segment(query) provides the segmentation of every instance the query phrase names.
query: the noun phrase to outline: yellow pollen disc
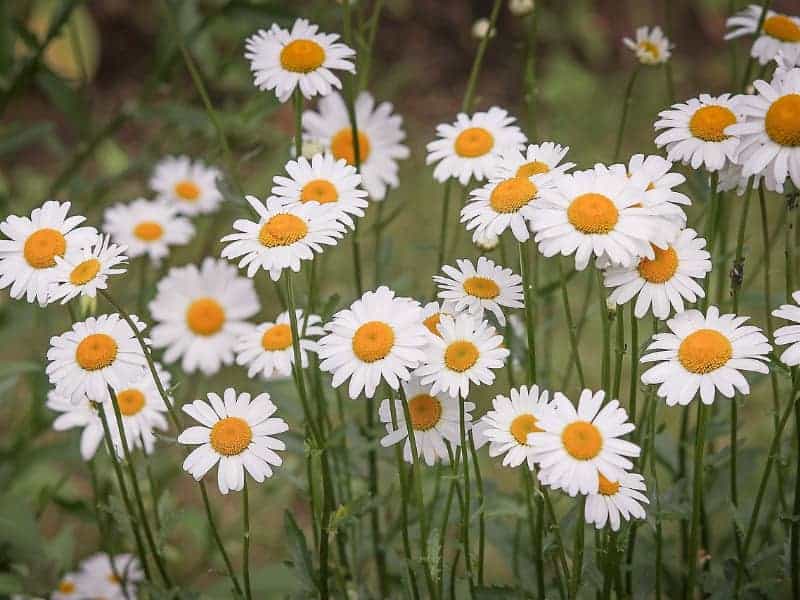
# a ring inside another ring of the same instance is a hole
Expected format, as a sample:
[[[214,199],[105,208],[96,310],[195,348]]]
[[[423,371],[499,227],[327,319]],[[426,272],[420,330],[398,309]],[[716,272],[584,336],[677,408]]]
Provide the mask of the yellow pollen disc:
[[[441,313],[438,312],[431,315],[423,320],[423,325],[432,333],[437,336],[441,337],[438,328],[441,318]]]
[[[117,395],[117,399],[121,413],[126,416],[132,416],[137,414],[141,411],[145,404],[145,395],[139,390],[134,388],[131,388],[120,391]]]
[[[174,188],[175,194],[182,200],[189,202],[195,202],[199,197],[200,193],[200,189],[194,182],[187,180],[182,180],[175,185]]]
[[[119,578],[113,573],[112,573],[108,576],[108,580],[113,584],[120,584],[121,582]]]
[[[228,417],[218,421],[213,427],[210,434],[210,442],[212,447],[220,454],[227,456],[237,455],[247,449],[252,439],[252,429],[246,421],[238,417]]]
[[[75,592],[76,588],[75,584],[71,581],[67,580],[62,580],[58,586],[58,592],[65,594],[70,594]]]
[[[50,228],[43,228],[32,233],[26,240],[24,246],[23,253],[26,260],[31,267],[38,269],[49,268],[55,266],[55,257],[64,255],[66,248],[66,241],[63,235],[57,230]]]
[[[653,43],[649,41],[643,41],[638,44],[640,49],[653,57],[653,59],[657,59],[660,55],[659,48]]]
[[[226,318],[224,310],[220,304],[212,298],[201,298],[192,302],[186,312],[186,321],[189,328],[193,333],[203,336],[209,336],[218,332],[223,326]]]
[[[537,418],[531,414],[523,414],[514,418],[510,426],[510,432],[519,445],[528,445],[527,438],[528,434],[543,431],[537,424]]]
[[[461,373],[471,368],[477,361],[479,357],[479,352],[477,347],[470,341],[461,340],[453,342],[446,348],[444,360],[446,365],[450,370]]]
[[[325,59],[325,51],[318,43],[312,40],[300,39],[289,42],[282,50],[280,56],[280,61],[281,65],[285,70],[297,73],[308,73],[315,70],[321,66]]]
[[[412,427],[415,430],[426,431],[434,427],[440,420],[442,413],[442,406],[439,400],[427,394],[419,394],[408,401]]]
[[[71,272],[69,277],[70,281],[73,285],[83,285],[89,282],[97,275],[101,268],[101,264],[99,260],[95,258],[91,258],[78,264]]]
[[[517,170],[515,174],[516,177],[530,177],[534,175],[543,174],[549,172],[550,168],[546,163],[539,161],[533,161],[521,165]]]
[[[765,123],[765,129],[769,137],[776,143],[783,146],[795,147],[800,146],[800,94],[795,93],[782,96],[772,103],[766,114]]]
[[[336,202],[339,196],[337,189],[330,181],[323,179],[318,179],[307,182],[303,187],[301,191],[301,202],[315,201],[321,204]]]
[[[599,493],[606,496],[611,496],[615,495],[618,491],[620,487],[619,482],[615,482],[608,479],[600,473],[598,473],[599,479]]]
[[[494,147],[494,139],[491,133],[483,127],[471,127],[464,130],[457,136],[454,146],[455,151],[459,156],[467,158],[475,158],[486,154]]]
[[[678,257],[674,248],[669,247],[665,250],[652,245],[655,255],[654,259],[642,258],[639,263],[638,268],[639,275],[648,282],[660,284],[670,280],[674,275],[678,267]]]
[[[463,288],[466,293],[472,296],[482,299],[492,299],[497,297],[500,293],[500,289],[496,282],[488,278],[482,277],[471,277],[463,281]]]
[[[763,31],[768,35],[779,40],[786,42],[800,42],[800,26],[790,18],[784,15],[773,15],[766,19],[763,25]]]
[[[499,213],[515,213],[534,199],[538,191],[536,185],[527,178],[518,176],[513,178],[502,181],[494,188],[490,196],[490,204],[495,211]]]
[[[76,360],[79,366],[85,370],[90,371],[94,371],[107,367],[113,363],[117,355],[118,349],[116,341],[110,335],[103,333],[97,333],[86,336],[78,345],[76,349]]]
[[[565,449],[569,455],[578,460],[590,460],[596,457],[602,449],[603,443],[601,434],[597,427],[591,423],[584,421],[576,421],[566,426],[563,431],[561,437]]]
[[[308,232],[308,227],[305,221],[295,215],[282,213],[275,215],[262,225],[259,234],[259,240],[261,244],[267,247],[288,246],[304,238]]]
[[[587,193],[574,198],[567,210],[567,216],[570,223],[581,232],[587,234],[607,234],[612,230],[619,220],[619,213],[614,203],[607,197],[601,194],[593,193]]]
[[[729,138],[724,132],[725,128],[737,122],[733,112],[726,107],[717,105],[700,107],[692,116],[689,123],[689,127],[690,131],[694,137],[707,142],[719,142]]]
[[[353,143],[352,129],[348,127],[340,130],[335,134],[331,141],[331,151],[337,160],[343,159],[349,164],[354,166],[356,164],[355,157],[355,149]],[[369,139],[364,132],[359,130],[358,133],[359,155],[359,161],[363,164],[367,159],[370,153],[371,147]]]
[[[152,221],[143,221],[136,225],[133,231],[134,235],[141,240],[147,242],[157,241],[163,236],[164,232],[163,228],[159,223]]]
[[[292,344],[292,335],[290,325],[286,324],[277,324],[264,331],[261,342],[262,346],[265,351],[278,351],[288,349]]]
[[[678,358],[682,365],[691,373],[703,374],[711,372],[725,365],[732,356],[732,345],[728,338],[715,330],[709,329],[700,329],[687,336],[681,343],[678,350]]]
[[[646,188],[646,191],[650,191],[656,188],[653,182],[650,182]],[[641,206],[641,203],[638,205]]]
[[[364,362],[371,363],[385,358],[390,352],[394,345],[395,339],[395,334],[393,329],[385,323],[380,321],[370,321],[360,326],[355,333],[352,340],[352,349],[357,358]]]

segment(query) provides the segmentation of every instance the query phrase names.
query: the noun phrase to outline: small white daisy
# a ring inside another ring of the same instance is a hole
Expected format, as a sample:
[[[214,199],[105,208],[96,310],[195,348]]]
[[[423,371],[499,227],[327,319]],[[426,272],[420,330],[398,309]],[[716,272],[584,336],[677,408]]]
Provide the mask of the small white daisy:
[[[109,276],[122,274],[127,271],[127,257],[123,254],[127,248],[110,243],[110,236],[99,236],[92,243],[79,249],[72,250],[63,257],[56,257],[56,266],[54,274],[54,282],[51,290],[50,302],[61,300],[62,305],[79,295],[95,298],[97,290],[107,290],[107,280]]]
[[[149,183],[150,187],[156,194],[158,199],[176,208],[178,213],[191,216],[210,213],[216,211],[222,201],[223,197],[217,186],[217,179],[221,177],[220,171],[216,168],[207,166],[200,160],[192,161],[188,156],[168,156],[161,160],[156,166]]]
[[[624,474],[624,470],[633,466],[628,457],[638,457],[641,451],[639,446],[619,438],[635,429],[635,424],[628,422],[628,415],[616,399],[603,404],[605,393],[584,389],[580,395],[577,410],[566,396],[557,392],[552,403],[536,407],[537,425],[541,431],[530,433],[527,441],[532,447],[535,461],[539,464],[539,481],[556,489],[563,489],[571,496],[598,493],[601,475],[612,481],[618,481]]]
[[[456,313],[465,310],[478,319],[482,318],[485,310],[491,311],[501,326],[505,325],[505,316],[502,308],[523,308],[523,298],[522,278],[510,269],[497,265],[491,260],[485,257],[480,257],[475,265],[467,259],[456,260],[457,267],[446,265],[442,267],[443,275],[434,275],[433,279],[439,287],[438,297],[444,301],[453,305]]]
[[[502,152],[497,161],[495,169],[489,175],[492,181],[502,180],[517,177],[532,177],[544,175],[548,175],[553,177],[564,174],[576,165],[571,162],[561,163],[570,148],[550,141],[539,144],[531,144],[524,149],[524,153],[519,149],[515,148]],[[532,180],[536,183],[539,178]]]
[[[710,172],[719,171],[729,162],[735,160],[740,141],[729,127],[741,121],[740,95],[732,99],[731,94],[723,94],[717,97],[702,93],[698,98],[692,98],[683,103],[673,104],[670,108],[659,113],[660,119],[655,122],[654,127],[655,131],[664,130],[655,139],[655,144],[660,148],[666,146],[669,160],[675,162],[680,161],[696,170],[702,166]]]
[[[431,334],[438,337],[439,335],[438,328],[440,321],[442,315],[452,315],[456,312],[453,304],[446,302],[440,303],[437,301],[432,301],[424,305],[421,312],[422,323]]]
[[[399,184],[398,171],[398,161],[409,157],[409,148],[403,144],[406,136],[401,115],[393,114],[394,106],[387,101],[376,105],[373,96],[365,91],[358,93],[355,103],[355,109],[359,149],[360,171],[364,188],[373,200],[380,201],[386,197],[387,190],[396,188]],[[307,110],[302,117],[303,129],[309,136],[320,139],[336,159],[344,159],[350,166],[355,166],[355,152],[351,125],[343,97],[338,92],[320,99],[317,112]]]
[[[790,367],[800,365],[800,291],[795,291],[792,295],[795,304],[784,304],[772,312],[773,316],[790,321],[795,324],[780,327],[774,332],[775,340],[775,344],[781,346],[788,345],[781,355],[780,360],[786,365]]]
[[[258,222],[245,219],[237,219],[232,226],[237,232],[223,237],[221,241],[226,244],[221,253],[222,258],[234,259],[241,258],[238,264],[239,268],[247,267],[247,276],[252,278],[260,268],[268,272],[273,282],[278,280],[284,268],[290,268],[295,272],[299,272],[302,260],[312,260],[315,252],[321,254],[323,245],[335,245],[343,235],[344,227],[337,219],[337,215],[324,209],[316,202],[301,203],[289,207],[276,198],[270,197],[265,204],[252,195],[245,198],[259,216]]]
[[[158,282],[156,296],[148,306],[156,323],[151,333],[154,348],[165,348],[164,361],[170,364],[182,357],[181,367],[187,374],[199,370],[206,375],[213,375],[224,365],[232,365],[234,358],[234,348],[239,337],[248,332],[251,326],[245,320],[258,312],[260,306],[253,281],[238,275],[236,268],[223,261],[207,257],[199,268],[195,265],[171,268],[165,277]]]
[[[57,257],[63,257],[67,251],[77,250],[92,242],[97,234],[94,227],[78,227],[86,218],[82,216],[67,217],[71,204],[47,201],[41,207],[34,209],[29,217],[10,215],[0,224],[0,230],[8,239],[0,240],[0,290],[9,287],[11,297],[17,299],[25,297],[28,302],[37,302],[43,306],[47,303],[54,277]]]
[[[420,377],[422,385],[431,386],[431,395],[445,390],[450,396],[456,397],[460,394],[464,398],[468,397],[470,383],[477,385],[490,385],[495,379],[494,370],[502,368],[509,355],[509,350],[503,347],[503,338],[484,320],[477,321],[471,314],[461,313],[455,316],[442,315],[438,328],[440,336],[429,336],[425,362],[417,369],[416,374]]]
[[[287,377],[291,375],[294,356],[289,311],[280,314],[274,322],[266,322],[254,327],[239,338],[234,349],[236,353],[236,364],[247,367],[249,379],[259,374],[264,378],[271,378],[276,376]],[[325,334],[324,329],[320,326],[321,318],[311,314],[306,325],[303,310],[297,309],[296,314],[298,330],[301,336],[300,349],[302,368],[305,369],[308,365],[307,352],[316,352],[317,345],[313,339]]]
[[[464,113],[459,113],[454,124],[441,124],[436,127],[438,139],[427,144],[426,164],[437,163],[433,175],[437,181],[443,182],[450,178],[457,178],[462,185],[466,185],[471,178],[481,182],[491,175],[496,167],[501,154],[514,150],[521,151],[526,141],[526,135],[514,124],[515,118],[508,115],[508,112],[498,107],[492,107],[486,112],[477,112],[470,116]]]
[[[363,391],[368,398],[372,398],[381,380],[385,380],[391,388],[397,390],[401,381],[408,381],[411,372],[425,357],[424,348],[431,335],[423,324],[419,304],[410,298],[395,297],[395,293],[383,285],[376,290],[367,292],[347,309],[339,311],[325,327],[329,333],[318,341],[318,355],[321,359],[320,368],[333,374],[332,385],[335,389],[350,378],[348,393],[355,400]]]
[[[682,206],[692,205],[689,197],[673,188],[684,183],[686,179],[682,174],[672,171],[673,163],[658,155],[652,155],[634,154],[629,160],[627,167],[627,173],[630,177],[643,183],[646,190],[658,190],[659,194],[648,194],[643,199],[643,206],[654,209],[661,215],[673,221],[681,228],[685,226],[687,218]]]
[[[659,26],[650,28],[646,26],[641,26],[636,29],[635,40],[630,38],[623,38],[623,44],[634,52],[638,61],[644,65],[657,65],[665,63],[670,59],[672,45]]]
[[[586,523],[594,524],[597,529],[603,529],[608,522],[613,531],[619,531],[622,520],[643,519],[647,516],[642,504],[649,504],[649,500],[646,495],[646,486],[642,475],[634,473],[625,473],[616,480],[610,480],[599,474],[599,485],[597,493],[590,494],[586,499],[584,514]]]
[[[282,418],[273,416],[277,409],[267,392],[258,395],[253,399],[249,393],[237,394],[233,388],[227,388],[221,397],[214,393],[207,393],[208,402],[199,400],[183,406],[183,411],[201,424],[186,429],[178,437],[178,443],[199,446],[188,455],[182,467],[198,481],[218,463],[218,486],[221,494],[244,489],[245,470],[258,484],[273,475],[273,468],[282,465],[282,457],[275,451],[283,451],[286,447],[283,441],[273,436],[288,431],[288,424]]]
[[[119,600],[123,598],[137,598],[137,584],[144,580],[145,575],[140,565],[138,558],[130,554],[117,554],[112,557],[104,553],[97,553],[81,561],[79,576],[82,588],[91,593],[90,598],[108,598],[112,600]]]
[[[768,10],[761,30],[750,51],[751,56],[758,59],[759,63],[763,65],[777,58],[780,53],[794,64],[800,61],[800,18]],[[757,31],[762,13],[762,7],[751,3],[747,8],[726,19],[726,25],[729,30],[724,39],[728,40],[740,37],[754,35]]]
[[[327,96],[334,88],[341,89],[341,82],[332,71],[339,70],[355,73],[355,67],[352,61],[356,51],[338,41],[339,34],[318,33],[318,26],[310,24],[306,19],[297,19],[290,31],[273,24],[269,30],[261,30],[247,39],[245,56],[250,62],[250,67],[254,77],[254,84],[263,91],[274,91],[280,102],[286,102],[297,87],[306,99],[316,95]]]
[[[103,231],[109,234],[116,243],[126,246],[127,255],[132,258],[147,255],[155,263],[166,257],[171,246],[187,244],[194,234],[194,227],[188,219],[177,215],[177,208],[160,201],[150,201],[140,198],[128,204],[117,204],[108,208],[104,214]]]
[[[82,581],[81,574],[77,572],[73,572],[64,574],[59,581],[57,588],[50,593],[49,598],[52,600],[81,600],[87,597],[93,591],[84,586]]]
[[[168,430],[168,423],[166,417],[167,408],[149,369],[136,380],[129,384],[115,390],[116,397],[123,423],[126,439],[131,447],[141,447],[146,454],[153,454],[156,438],[153,430],[164,431]],[[164,388],[169,390],[171,375],[156,363],[156,370]],[[113,408],[107,400],[106,411],[112,413],[108,422],[115,419]]]
[[[732,314],[720,315],[717,306],[709,306],[706,315],[694,309],[680,313],[666,322],[671,332],[655,334],[646,354],[641,357],[641,363],[659,363],[642,374],[641,379],[644,384],[659,384],[657,392],[659,397],[665,398],[668,406],[689,404],[699,394],[704,404],[713,404],[717,390],[725,397],[732,398],[736,390],[745,395],[749,394],[750,386],[741,371],[768,373],[767,356],[771,349],[767,339],[758,327],[742,325],[749,319]]]
[[[409,381],[402,384],[407,399],[412,428],[419,456],[428,466],[432,466],[439,460],[449,464],[449,456],[445,441],[456,447],[460,444],[460,409],[458,400],[447,395],[432,395],[428,387],[420,385],[418,378],[412,377]],[[379,408],[379,418],[385,425],[387,433],[381,440],[381,446],[388,447],[404,441],[403,456],[405,461],[411,463],[413,460],[402,400],[394,399],[396,420],[393,424],[390,404],[391,400],[385,398]],[[475,403],[465,401],[465,426],[470,427],[472,418],[470,413],[475,407]]]

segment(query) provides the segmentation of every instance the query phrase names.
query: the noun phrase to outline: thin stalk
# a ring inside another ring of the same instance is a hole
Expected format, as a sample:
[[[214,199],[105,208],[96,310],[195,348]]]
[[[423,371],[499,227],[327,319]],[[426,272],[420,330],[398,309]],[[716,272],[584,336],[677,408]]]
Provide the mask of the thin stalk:
[[[94,503],[94,510],[100,536],[100,542],[101,546],[108,556],[110,565],[112,572],[119,582],[123,580],[117,568],[114,558],[114,552],[112,546],[113,537],[108,534],[107,522],[102,513],[99,481],[97,476],[96,457],[92,457],[88,462],[91,479]],[[128,586],[122,585],[121,589],[126,600],[130,600],[128,590]]]
[[[581,585],[583,565],[585,524],[584,516],[586,496],[581,495],[577,505],[577,514],[575,534],[573,548],[573,554],[572,577],[570,581],[569,596],[572,600],[576,598]]]
[[[753,37],[756,38],[760,35],[767,13],[772,2],[772,0],[763,0],[761,4],[761,12],[755,32],[753,33]],[[753,64],[753,59],[752,55],[749,55],[745,68],[742,80],[741,79],[740,90],[743,92],[746,88],[750,80]]]
[[[610,330],[610,319],[607,304],[602,272],[598,269],[596,269],[597,280],[598,284],[598,296],[601,318],[603,342],[602,350],[601,375],[602,388],[606,394],[606,399],[609,400],[609,394],[611,393],[610,380],[611,347]]]
[[[521,467],[525,491],[526,504],[530,537],[531,549],[534,560],[537,588],[537,598],[545,599],[544,580],[543,552],[542,543],[542,529],[543,505],[541,497],[536,499],[536,516],[534,512],[534,489],[533,478],[526,462]]]
[[[709,188],[709,196],[710,208],[705,223],[705,235],[707,243],[706,249],[709,252],[712,265],[714,260],[714,252],[717,234],[719,230],[720,221],[719,217],[720,207],[720,194],[717,188],[718,184],[718,172],[711,173]],[[710,296],[711,274],[709,273],[706,277],[704,284],[704,297],[699,304],[704,312],[710,302]]]
[[[485,501],[483,481],[480,469],[477,452],[475,447],[472,429],[469,430],[468,435],[469,448],[476,482],[476,487],[478,495],[479,513],[478,517],[479,521],[478,563],[478,585],[483,586],[484,582],[484,569],[485,547],[486,530],[485,515]]]
[[[552,530],[557,546],[558,551],[557,556],[560,567],[560,571],[557,570],[558,580],[560,589],[564,588],[568,583],[570,579],[570,572],[567,564],[566,555],[566,551],[559,523],[548,490],[546,486],[540,486],[540,491],[543,496],[548,518],[552,524]],[[561,593],[562,597],[566,594]]]
[[[528,28],[525,40],[524,86],[524,97],[526,110],[527,126],[527,132],[529,139],[533,140],[537,139],[536,132],[536,38],[538,15],[538,10],[534,9],[527,18],[527,24]]]
[[[155,527],[157,531],[162,531],[162,526],[159,514],[158,499],[157,487],[155,481],[149,461],[145,461],[145,470],[146,476],[150,489],[150,493],[152,501],[152,508]],[[144,437],[140,433],[140,439],[143,449],[144,447]]]
[[[447,449],[450,463],[452,467],[452,477],[447,494],[439,536],[438,545],[439,551],[437,580],[440,582],[439,593],[441,597],[443,595],[444,575],[443,571],[444,563],[444,557],[445,539],[449,523],[449,517],[454,496],[457,486],[457,480],[455,476],[458,471],[460,454],[458,453],[453,453],[452,447],[449,442],[445,439],[445,445]]]
[[[386,556],[383,546],[378,505],[374,504],[370,510],[370,518],[373,553],[377,569],[379,589],[382,598],[387,597],[387,579]],[[374,500],[379,498],[379,482],[377,460],[377,452],[373,443],[373,432],[375,424],[375,403],[373,398],[367,398],[365,403],[366,429],[366,436],[369,447],[368,454],[369,481],[368,488],[370,495]]]
[[[622,142],[628,114],[632,99],[632,94],[633,88],[641,67],[638,62],[628,80],[625,90],[625,94],[623,102],[623,106],[614,147],[613,162],[617,162],[621,150]]]
[[[358,68],[359,77],[358,86],[359,89],[365,89],[368,81],[372,60],[373,49],[380,17],[384,4],[384,0],[375,0],[374,7],[367,26],[368,30],[366,47],[361,54],[361,62]]]
[[[569,337],[571,350],[576,368],[581,389],[585,388],[585,379],[580,356],[576,329],[573,320],[570,304],[566,278],[561,259],[557,258],[556,260],[559,270],[562,299]]]
[[[462,102],[461,111],[467,113],[471,111],[478,78],[489,41],[493,36],[488,34],[480,40],[470,73],[464,97]],[[497,21],[502,4],[502,0],[495,0],[490,15],[488,32],[492,32],[496,30]]]
[[[697,408],[696,440],[695,441],[692,503],[691,524],[687,556],[688,566],[688,573],[685,594],[687,600],[694,597],[697,580],[698,552],[700,525],[701,502],[703,494],[704,463],[703,459],[705,447],[706,411],[705,403],[696,398]]]
[[[467,438],[465,414],[465,400],[462,394],[459,393],[459,423],[461,450],[463,461],[464,487],[463,494],[463,502],[461,530],[465,566],[471,591],[474,584],[474,576],[472,568],[472,557],[470,545],[470,519],[471,513],[470,490],[470,477],[469,458],[467,452]]]
[[[247,481],[247,477],[245,477],[242,498],[243,496],[243,563],[242,567],[243,571],[244,590],[246,600],[250,600],[252,596],[250,578],[249,551],[250,543],[250,528],[249,505],[249,499]]]
[[[302,155],[302,146],[303,142],[302,137],[302,116],[304,101],[303,95],[299,87],[295,89],[293,96],[293,105],[295,132],[294,136],[295,156],[298,160]]]
[[[225,564],[229,579],[230,579],[237,597],[242,598],[244,597],[243,591],[237,578],[230,558],[225,548],[220,534],[216,525],[215,520],[208,496],[204,481],[200,480],[198,484],[202,497],[207,519],[216,544],[219,550]]]
[[[651,450],[650,461],[651,471],[654,489],[656,513],[655,522],[656,551],[655,558],[655,582],[654,586],[655,594],[655,600],[660,600],[662,593],[662,572],[663,550],[663,537],[660,498],[659,478],[658,480],[656,452]],[[655,441],[655,426],[658,406],[654,406],[653,413],[650,423],[650,447],[653,448]]]
[[[449,179],[444,183],[443,190],[442,209],[440,225],[439,240],[436,267],[439,268],[445,263],[446,245],[446,238],[447,236],[451,185],[453,180]]]
[[[629,396],[629,416],[632,422],[637,423],[637,396],[639,385],[638,368],[639,370],[639,358],[638,321],[635,315],[635,302],[630,302],[630,338],[631,342],[630,351],[631,355],[629,388],[628,392]]]
[[[613,378],[611,398],[619,399],[622,377],[622,372],[624,357],[626,351],[624,329],[624,311],[618,310],[615,318],[616,322],[615,357],[616,358]]]
[[[528,344],[527,360],[527,380],[530,385],[536,382],[536,362],[535,339],[536,315],[536,296],[534,288],[535,282],[531,281],[530,266],[527,246],[520,242],[518,243],[519,265],[523,283],[524,307],[527,340]]]

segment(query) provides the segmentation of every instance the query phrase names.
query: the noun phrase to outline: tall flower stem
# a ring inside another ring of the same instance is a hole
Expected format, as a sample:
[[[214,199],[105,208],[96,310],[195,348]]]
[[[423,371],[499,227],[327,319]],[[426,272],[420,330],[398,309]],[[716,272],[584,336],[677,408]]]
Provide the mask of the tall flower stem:
[[[631,73],[626,86],[621,115],[614,148],[613,162],[617,161],[620,153],[628,114],[632,99],[632,92],[641,67],[638,63]]]
[[[533,478],[530,470],[526,462],[521,465],[521,469],[524,483],[531,547],[535,565],[537,592],[537,598],[545,599],[545,587],[544,574],[543,551],[542,545],[543,539],[543,501],[541,497],[537,497],[535,501],[536,507],[536,515],[534,512],[534,487]]]
[[[705,447],[706,411],[705,403],[696,398],[697,412],[696,437],[695,442],[691,522],[687,557],[688,565],[688,574],[685,592],[687,600],[694,599],[697,575],[701,504],[703,493],[704,468],[703,459]]]
[[[586,496],[582,494],[577,504],[577,515],[575,527],[575,534],[573,548],[573,552],[572,577],[570,581],[569,592],[569,598],[572,600],[576,599],[581,584],[583,565],[585,525],[584,517]]]
[[[474,584],[474,576],[472,568],[472,556],[470,546],[470,519],[471,513],[470,486],[470,474],[469,459],[467,445],[468,441],[466,428],[465,409],[465,399],[461,393],[459,393],[459,412],[460,449],[463,460],[463,471],[464,479],[463,502],[461,530],[465,566],[471,591]]]
[[[249,551],[250,545],[250,527],[249,504],[249,499],[247,481],[245,476],[243,491],[242,495],[243,499],[243,563],[242,567],[243,571],[244,590],[246,600],[250,600],[252,596],[250,578]]]
[[[377,457],[377,453],[374,447],[375,403],[373,398],[367,398],[364,404],[366,421],[365,426],[367,442],[369,446],[368,455],[368,475],[369,479],[368,486],[369,493],[372,498],[377,500],[379,493],[379,483]],[[387,597],[387,576],[386,557],[383,545],[380,523],[379,505],[375,504],[370,509],[370,522],[372,538],[372,547],[378,575],[378,581],[381,597]]]
[[[754,32],[752,37],[757,38],[760,34],[763,28],[764,22],[766,18],[767,12],[772,3],[772,0],[763,0],[761,4],[761,12],[755,32]],[[752,55],[749,55],[740,85],[740,89],[742,92],[746,89],[751,77],[754,59]]]
[[[601,319],[603,340],[603,345],[601,367],[601,376],[602,388],[606,394],[607,401],[611,392],[611,352],[610,317],[607,304],[602,272],[596,268],[596,273],[598,285],[598,296]]]
[[[529,384],[533,384],[536,380],[536,362],[535,339],[536,315],[536,291],[534,288],[535,282],[531,281],[531,277],[529,259],[529,247],[519,241],[518,245],[519,263],[523,284],[523,296],[524,294],[526,332],[528,345],[527,362],[528,367],[527,378]]]
[[[631,421],[638,424],[637,419],[637,396],[639,384],[638,372],[639,366],[639,355],[638,320],[635,315],[635,303],[630,301],[630,351],[631,355],[629,389],[628,391],[629,399],[629,414]]]
[[[618,310],[615,316],[616,324],[616,333],[614,350],[615,358],[615,364],[613,378],[611,398],[617,399],[620,395],[623,363],[626,350],[625,342],[624,321],[624,311]]]
[[[526,110],[527,130],[528,137],[533,140],[537,139],[536,132],[536,38],[538,15],[538,11],[536,8],[526,17],[528,30],[525,40],[524,87],[524,97]]]
[[[207,519],[213,536],[225,564],[227,572],[232,584],[237,597],[243,598],[244,596],[241,586],[237,578],[230,558],[225,548],[221,537],[217,527],[204,481],[200,480],[198,484],[202,497]]]
[[[561,293],[567,327],[569,335],[570,347],[578,375],[579,383],[582,389],[585,387],[585,379],[579,351],[576,328],[574,323],[570,305],[566,277],[560,256],[556,260],[559,269]]]
[[[489,21],[488,34],[483,37],[479,43],[475,58],[473,62],[461,108],[462,112],[470,113],[472,107],[478,78],[489,41],[492,37],[491,32],[495,31],[498,17],[503,1],[501,0],[495,0],[490,14]]]
[[[460,498],[456,476],[458,472],[460,456],[459,452],[454,453],[451,445],[449,441],[445,440],[445,445],[447,449],[453,477],[452,477],[445,502],[445,507],[443,513],[442,524],[439,531],[438,548],[439,548],[438,569],[437,578],[440,584],[439,589],[439,595],[443,596],[444,575],[443,571],[444,567],[444,560],[445,538],[447,533],[449,522],[449,518],[454,495],[457,491]]]
[[[484,580],[484,567],[486,530],[485,513],[485,501],[483,481],[474,440],[472,429],[468,433],[469,450],[471,456],[476,483],[476,487],[478,496],[479,512],[478,518],[479,522],[478,547],[478,585],[483,586]]]
[[[436,267],[440,267],[444,264],[446,251],[446,240],[447,236],[450,198],[450,193],[452,184],[452,180],[448,179],[443,186],[442,208],[440,225],[439,240]]]
[[[709,207],[705,219],[705,236],[707,244],[706,248],[710,255],[710,259],[713,265],[717,234],[718,234],[720,222],[719,216],[720,212],[720,192],[717,190],[719,173],[715,172],[710,175],[709,186]],[[699,304],[704,312],[710,302],[711,288],[711,276],[709,272],[706,277],[704,284],[704,297]]]

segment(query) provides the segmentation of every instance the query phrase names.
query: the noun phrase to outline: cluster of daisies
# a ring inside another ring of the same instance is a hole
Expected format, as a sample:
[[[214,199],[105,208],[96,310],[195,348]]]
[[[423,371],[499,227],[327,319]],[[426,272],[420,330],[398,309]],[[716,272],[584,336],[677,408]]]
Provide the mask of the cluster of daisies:
[[[137,592],[138,585],[144,578],[144,573],[137,558],[129,554],[117,554],[112,557],[104,553],[98,553],[88,557],[81,562],[77,571],[64,574],[55,590],[48,596],[53,600],[84,600],[88,598],[103,598],[109,600],[119,600],[138,597]]]

